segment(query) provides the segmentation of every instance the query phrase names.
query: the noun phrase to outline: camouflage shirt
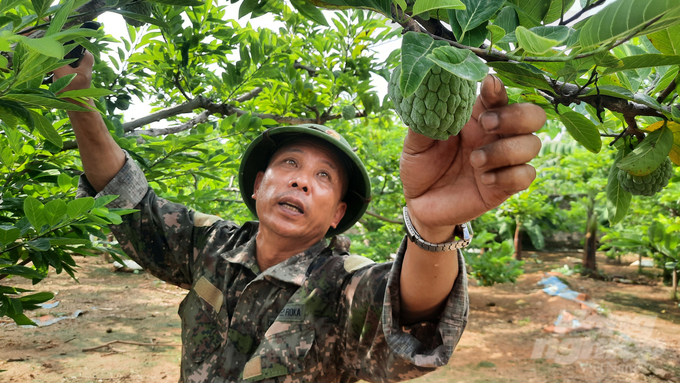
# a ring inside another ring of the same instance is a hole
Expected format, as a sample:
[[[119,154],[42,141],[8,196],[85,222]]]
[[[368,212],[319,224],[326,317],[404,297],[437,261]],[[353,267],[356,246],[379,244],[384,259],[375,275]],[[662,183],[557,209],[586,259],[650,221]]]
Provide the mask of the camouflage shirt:
[[[458,251],[459,273],[438,323],[426,322],[404,326],[399,323],[400,272],[407,241],[401,242],[395,262],[376,264],[366,258],[330,249],[323,240],[305,251],[261,272],[257,266],[255,240],[259,223],[249,221],[242,226],[216,217],[192,211],[184,206],[159,198],[149,187],[143,173],[128,156],[125,166],[101,192],[96,194],[83,175],[79,189],[79,196],[121,195],[109,206],[139,209],[137,213],[124,216],[122,224],[111,227],[122,247],[129,256],[158,278],[190,290],[178,309],[182,324],[181,382],[352,382],[362,379],[375,382],[397,381],[415,378],[447,363],[466,326],[469,307],[465,266],[462,254]]]

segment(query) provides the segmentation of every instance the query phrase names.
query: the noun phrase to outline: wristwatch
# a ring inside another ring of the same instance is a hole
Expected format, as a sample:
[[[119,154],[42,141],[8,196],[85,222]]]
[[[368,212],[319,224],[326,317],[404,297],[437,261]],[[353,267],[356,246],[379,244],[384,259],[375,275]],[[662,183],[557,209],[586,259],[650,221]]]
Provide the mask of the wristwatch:
[[[407,237],[417,246],[427,251],[434,252],[442,252],[449,251],[466,247],[470,244],[473,234],[472,229],[468,222],[457,226],[452,235],[451,238],[459,237],[462,239],[438,244],[431,243],[424,240],[416,230],[412,223],[406,205],[403,209],[403,216],[407,231]]]

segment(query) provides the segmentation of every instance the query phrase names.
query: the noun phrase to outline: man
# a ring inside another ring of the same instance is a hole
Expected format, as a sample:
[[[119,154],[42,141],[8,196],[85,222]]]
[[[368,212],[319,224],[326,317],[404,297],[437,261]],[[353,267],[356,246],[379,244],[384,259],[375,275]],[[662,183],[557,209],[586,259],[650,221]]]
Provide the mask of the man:
[[[111,138],[99,113],[69,112],[85,172],[79,191],[79,195],[120,195],[114,206],[139,209],[112,228],[126,253],[159,278],[190,290],[178,311],[182,319],[182,351],[181,382],[265,381],[270,382],[351,382],[361,379],[379,382],[412,379],[447,363],[466,325],[469,308],[464,260],[457,248],[467,245],[461,225],[497,206],[514,193],[527,188],[535,177],[535,170],[527,164],[540,150],[540,140],[532,134],[545,123],[545,112],[531,104],[507,105],[507,95],[499,79],[489,75],[483,82],[471,119],[458,136],[438,142],[409,131],[405,139],[400,168],[407,208],[409,235],[397,250],[395,263],[379,264],[329,248],[324,239],[348,229],[361,217],[370,200],[370,184],[363,164],[339,134],[323,126],[278,127],[264,132],[247,148],[239,173],[240,188],[246,204],[260,219],[241,226],[162,200],[148,186],[142,172]],[[78,73],[67,89],[89,88],[93,59],[89,52],[76,70],[67,66],[54,72],[56,79],[70,73]]]

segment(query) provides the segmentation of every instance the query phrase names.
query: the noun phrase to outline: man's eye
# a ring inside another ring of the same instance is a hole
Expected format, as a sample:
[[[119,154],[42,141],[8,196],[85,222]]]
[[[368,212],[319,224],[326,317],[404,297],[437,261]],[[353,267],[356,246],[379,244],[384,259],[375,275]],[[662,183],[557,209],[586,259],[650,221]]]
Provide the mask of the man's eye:
[[[285,163],[293,165],[297,165],[296,164],[295,160],[291,159],[288,159],[284,161]]]
[[[320,172],[319,175],[323,177],[325,177],[329,179],[330,179],[330,174],[329,174],[326,172]]]

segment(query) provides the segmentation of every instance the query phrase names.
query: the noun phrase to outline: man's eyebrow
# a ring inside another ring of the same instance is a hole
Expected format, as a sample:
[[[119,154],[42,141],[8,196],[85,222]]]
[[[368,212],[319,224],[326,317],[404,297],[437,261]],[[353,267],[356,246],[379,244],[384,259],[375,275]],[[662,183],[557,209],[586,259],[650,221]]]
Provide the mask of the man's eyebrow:
[[[293,147],[291,148],[287,148],[282,150],[282,152],[292,152],[299,153],[303,154],[305,152],[303,150],[298,148]],[[338,171],[338,168],[333,162],[328,160],[329,159],[321,159],[321,161],[325,163],[334,170]]]

